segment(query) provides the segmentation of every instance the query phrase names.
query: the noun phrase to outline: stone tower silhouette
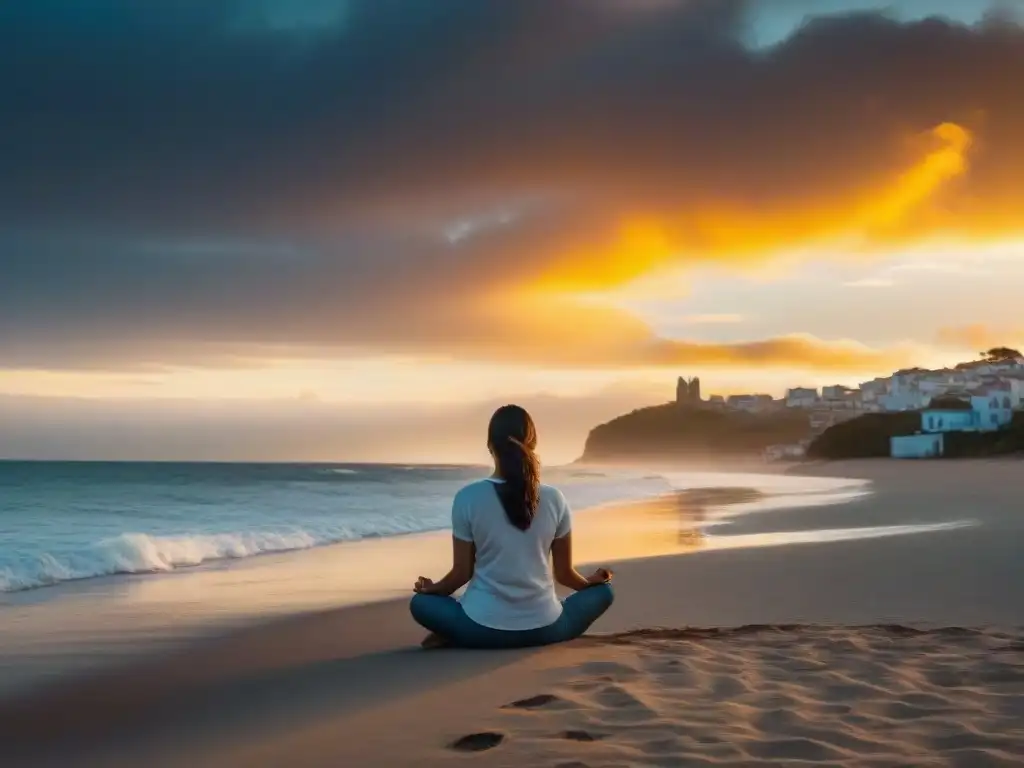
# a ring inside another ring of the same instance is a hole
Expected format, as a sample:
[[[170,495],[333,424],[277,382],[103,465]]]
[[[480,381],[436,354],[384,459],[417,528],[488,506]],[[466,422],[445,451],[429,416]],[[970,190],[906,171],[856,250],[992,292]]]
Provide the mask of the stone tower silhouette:
[[[701,402],[701,390],[700,380],[697,376],[690,379],[680,376],[677,381],[676,398],[677,404],[696,404]]]

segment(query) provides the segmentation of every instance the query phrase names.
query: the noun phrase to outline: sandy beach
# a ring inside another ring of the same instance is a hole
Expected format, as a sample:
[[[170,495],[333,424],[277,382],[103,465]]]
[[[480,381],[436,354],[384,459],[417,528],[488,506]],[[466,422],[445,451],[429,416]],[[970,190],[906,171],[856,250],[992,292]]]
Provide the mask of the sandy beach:
[[[0,700],[0,765],[165,766],[592,766],[756,765],[933,766],[1019,765],[1024,749],[1024,514],[1020,499],[1020,464],[1013,462],[855,462],[799,467],[799,473],[871,480],[871,493],[834,506],[794,506],[727,518],[729,534],[704,545],[705,508],[723,500],[689,496],[587,513],[588,554],[615,561],[617,602],[589,637],[563,646],[516,652],[419,651],[420,633],[408,618],[404,599],[334,610],[316,610],[251,626],[91,675]],[[672,529],[650,522],[674,518]]]

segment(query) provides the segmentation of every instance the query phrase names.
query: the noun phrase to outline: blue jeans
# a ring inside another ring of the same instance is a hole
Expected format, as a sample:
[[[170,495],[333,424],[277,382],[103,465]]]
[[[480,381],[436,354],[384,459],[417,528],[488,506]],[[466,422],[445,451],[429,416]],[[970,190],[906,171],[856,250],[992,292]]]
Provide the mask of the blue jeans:
[[[455,647],[479,649],[506,649],[546,645],[571,640],[581,636],[613,604],[614,594],[610,584],[601,584],[584,589],[567,597],[562,603],[562,615],[554,623],[541,628],[526,630],[498,630],[480,625],[466,615],[460,603],[454,597],[435,595],[417,594],[411,599],[410,610],[415,621],[426,629],[444,638]]]

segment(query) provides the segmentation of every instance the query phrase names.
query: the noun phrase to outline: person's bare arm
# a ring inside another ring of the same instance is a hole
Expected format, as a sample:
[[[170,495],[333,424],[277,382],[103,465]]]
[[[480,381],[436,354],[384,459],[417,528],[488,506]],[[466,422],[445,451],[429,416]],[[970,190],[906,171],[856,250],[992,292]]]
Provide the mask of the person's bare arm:
[[[475,546],[472,542],[453,537],[453,564],[451,570],[437,583],[426,577],[420,577],[414,586],[414,591],[418,593],[449,596],[468,583],[474,573],[475,559]]]
[[[577,571],[573,563],[572,546],[572,535],[570,531],[565,535],[553,540],[551,549],[552,553],[554,577],[559,584],[575,591],[579,591],[585,588],[610,581],[613,575],[609,569],[599,568],[590,577],[585,577]]]

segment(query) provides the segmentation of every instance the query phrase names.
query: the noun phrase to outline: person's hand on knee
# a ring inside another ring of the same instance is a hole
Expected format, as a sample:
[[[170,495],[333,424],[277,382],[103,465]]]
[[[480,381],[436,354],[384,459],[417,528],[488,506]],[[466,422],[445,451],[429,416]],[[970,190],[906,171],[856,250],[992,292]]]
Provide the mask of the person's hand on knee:
[[[436,583],[429,578],[420,576],[414,585],[413,589],[416,594],[436,594]]]

